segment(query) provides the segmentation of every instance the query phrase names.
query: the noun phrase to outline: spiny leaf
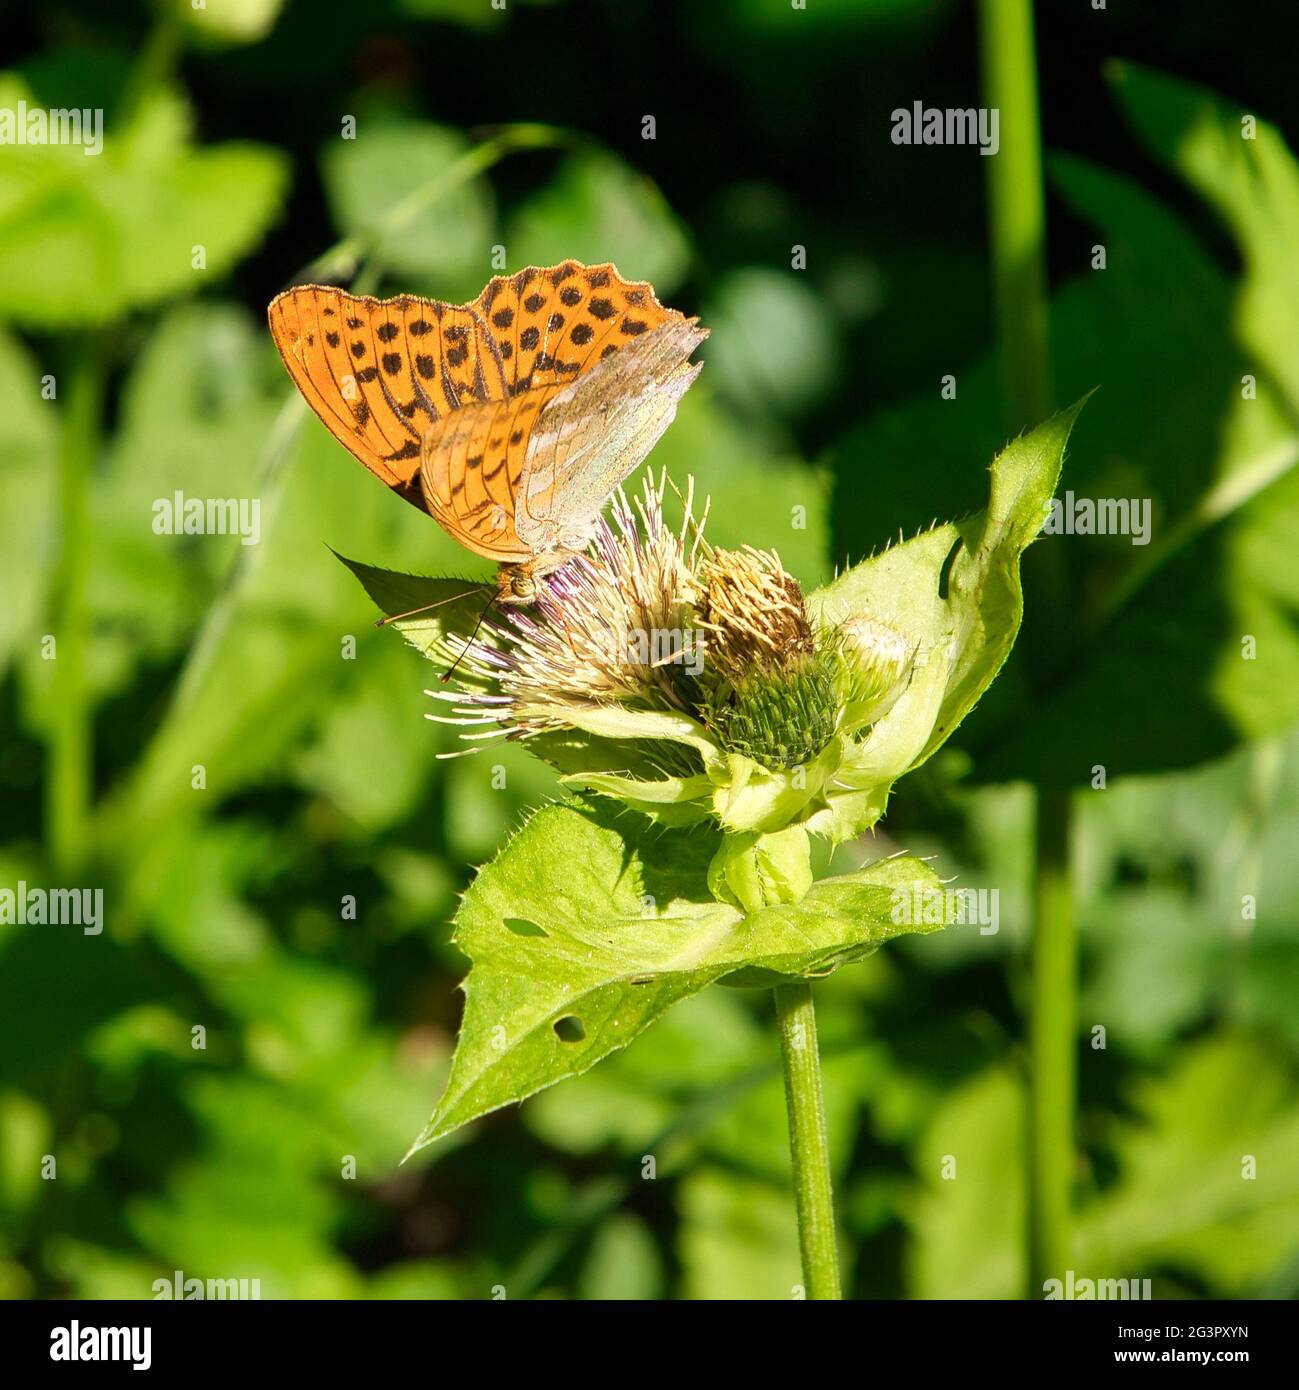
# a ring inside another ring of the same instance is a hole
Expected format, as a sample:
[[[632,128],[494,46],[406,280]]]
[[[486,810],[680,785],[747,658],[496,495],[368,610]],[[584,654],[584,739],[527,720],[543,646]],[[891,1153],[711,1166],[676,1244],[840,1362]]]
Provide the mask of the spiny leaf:
[[[937,887],[935,871],[914,858],[893,858],[815,885],[801,902],[748,914],[709,898],[704,872],[717,844],[716,836],[697,830],[657,832],[640,817],[567,803],[539,811],[472,884],[457,915],[454,941],[471,959],[464,1020],[446,1092],[413,1149],[422,1147],[468,1121],[586,1070],[633,1040],[673,1004],[728,976],[733,982],[769,984],[779,978],[823,975],[901,934],[936,930],[948,920],[894,922],[899,895]]]

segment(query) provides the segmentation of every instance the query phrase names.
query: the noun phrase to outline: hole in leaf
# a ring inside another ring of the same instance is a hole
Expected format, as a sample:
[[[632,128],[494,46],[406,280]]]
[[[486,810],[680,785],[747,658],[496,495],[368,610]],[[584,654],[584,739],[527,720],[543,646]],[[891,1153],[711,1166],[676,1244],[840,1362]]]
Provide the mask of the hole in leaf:
[[[570,1043],[582,1041],[585,1037],[585,1031],[580,1019],[575,1016],[569,1015],[556,1020],[553,1026],[555,1034],[561,1041]]]
[[[532,937],[544,937],[548,935],[544,929],[529,920],[520,918],[504,918],[504,924],[508,930],[519,936]]]

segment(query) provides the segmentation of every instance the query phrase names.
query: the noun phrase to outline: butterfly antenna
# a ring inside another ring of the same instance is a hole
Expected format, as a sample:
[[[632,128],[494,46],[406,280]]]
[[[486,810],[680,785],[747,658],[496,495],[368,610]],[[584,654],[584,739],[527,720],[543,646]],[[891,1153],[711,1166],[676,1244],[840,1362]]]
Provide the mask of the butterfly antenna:
[[[474,627],[461,652],[447,671],[440,678],[441,684],[446,684],[469,651],[487,614],[496,603],[497,595],[493,593],[481,613]]]
[[[412,617],[427,612],[469,596],[479,591],[482,586],[475,587],[444,599],[406,612],[386,616],[376,621],[375,627],[383,627],[390,623]]]

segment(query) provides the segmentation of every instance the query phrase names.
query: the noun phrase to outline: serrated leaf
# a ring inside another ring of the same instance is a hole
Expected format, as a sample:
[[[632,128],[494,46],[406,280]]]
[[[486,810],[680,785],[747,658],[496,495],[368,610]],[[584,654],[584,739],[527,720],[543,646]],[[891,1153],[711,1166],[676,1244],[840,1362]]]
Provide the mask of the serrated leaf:
[[[564,804],[540,810],[473,882],[456,917],[455,944],[471,958],[464,1019],[447,1089],[412,1152],[475,1118],[584,1071],[633,1040],[673,1004],[728,976],[754,983],[821,975],[868,954],[896,935],[937,930],[944,922],[894,922],[896,894],[935,888],[938,875],[919,860],[898,857],[814,885],[802,902],[744,914],[709,897],[704,874],[718,837],[697,830],[656,832],[637,816],[618,819],[607,809]]]
[[[431,661],[442,661],[447,651],[446,636],[452,632],[465,639],[475,630],[495,589],[471,579],[430,577],[389,571],[351,560],[334,551],[337,558],[353,573],[374,603],[387,617],[396,618],[409,612],[414,615],[391,623],[408,643]],[[456,675],[461,686],[486,685],[462,666]]]
[[[482,611],[483,601],[490,587],[472,579],[423,576],[385,570],[333,553],[355,576],[379,609],[390,618],[428,606],[429,611],[394,624],[412,645],[426,654],[451,631],[464,632],[466,621],[471,625]]]

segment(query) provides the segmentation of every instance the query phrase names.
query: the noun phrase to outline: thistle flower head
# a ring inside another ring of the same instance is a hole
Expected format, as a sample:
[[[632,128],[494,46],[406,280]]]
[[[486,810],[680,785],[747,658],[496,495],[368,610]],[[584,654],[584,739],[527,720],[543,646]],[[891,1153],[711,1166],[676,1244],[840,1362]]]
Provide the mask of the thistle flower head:
[[[801,588],[774,551],[712,548],[703,537],[706,514],[696,517],[692,490],[686,490],[683,523],[675,530],[664,520],[665,477],[647,480],[634,502],[620,491],[585,552],[539,580],[535,605],[493,613],[471,639],[449,633],[429,651],[434,659],[456,664],[459,690],[429,692],[452,707],[442,721],[472,727],[468,740],[502,736],[523,740],[577,784],[624,800],[672,824],[712,816],[731,831],[766,831],[822,809],[870,711],[899,680],[907,659],[904,641],[889,631],[815,623]]]
[[[689,532],[696,524],[687,501],[686,518],[678,532],[666,525],[662,510],[663,484],[648,483],[634,505],[620,489],[613,501],[610,521],[600,520],[587,552],[538,580],[536,600],[530,609],[508,608],[485,620],[472,640],[449,632],[430,654],[455,666],[462,679],[460,692],[429,692],[458,707],[448,723],[479,722],[493,727],[496,733],[525,738],[571,727],[573,712],[617,706],[635,710],[686,710],[678,685],[679,670],[693,660],[703,637],[694,624],[702,594]]]
[[[782,568],[778,555],[747,546],[738,551],[709,550],[702,560],[699,577],[704,589],[703,613],[710,630],[710,657],[715,670],[725,679],[735,681],[760,672],[787,670],[814,651],[815,641],[800,585]]]

